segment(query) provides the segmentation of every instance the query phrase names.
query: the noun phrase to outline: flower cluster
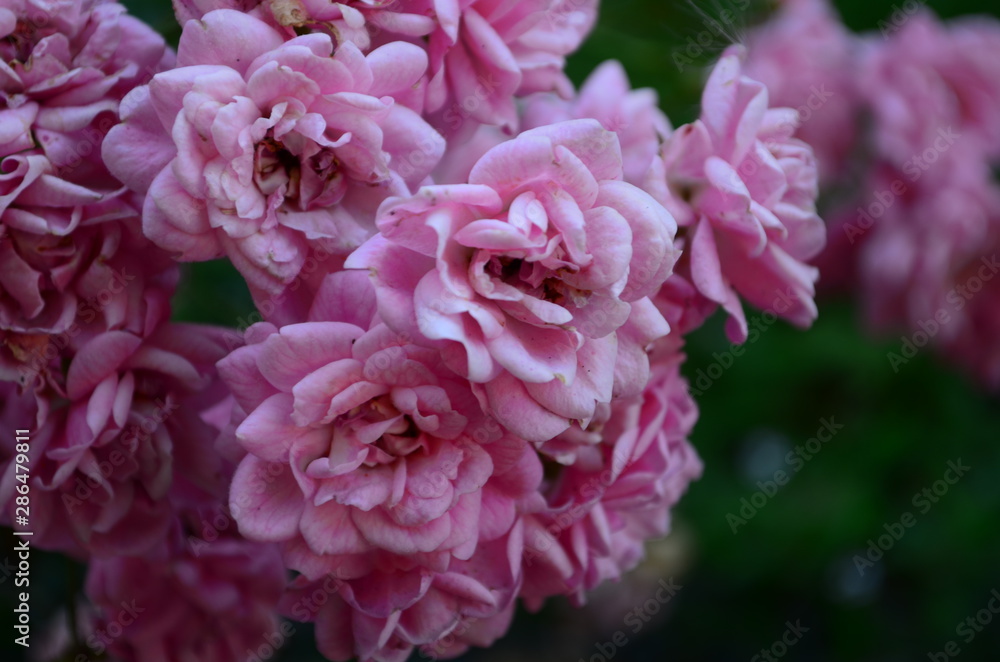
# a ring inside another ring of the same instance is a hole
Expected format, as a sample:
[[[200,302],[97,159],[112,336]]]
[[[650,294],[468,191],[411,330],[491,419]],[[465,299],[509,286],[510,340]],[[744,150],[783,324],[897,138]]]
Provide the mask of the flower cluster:
[[[187,512],[224,500],[233,467],[213,449],[219,428],[210,424],[209,410],[227,397],[214,365],[240,340],[227,330],[170,322],[170,302],[179,277],[177,264],[142,233],[143,198],[112,174],[101,154],[108,134],[118,123],[122,102],[132,90],[174,66],[174,55],[161,37],[114,2],[103,0],[12,0],[0,8],[0,280],[0,419],[7,430],[30,429],[27,450],[8,434],[0,444],[0,516],[5,524],[30,529],[32,545],[89,562],[95,579],[90,594],[97,604],[110,599],[109,609],[96,612],[98,621],[139,586],[153,587],[150,574],[177,572],[175,560],[186,553],[179,547],[164,557],[164,546]],[[182,636],[157,649],[147,634],[174,627],[166,619],[176,613],[162,602],[164,620],[146,619],[140,630],[129,629],[135,659],[192,659],[183,652],[198,643]],[[261,576],[219,574],[213,589],[200,577],[184,575],[196,600],[208,589],[227,595],[234,585],[261,586]],[[284,569],[273,549],[271,558],[257,557],[273,576],[270,603],[261,601],[270,616],[284,581]],[[267,547],[233,537],[241,555]],[[205,648],[197,659],[221,659]],[[219,547],[218,555],[236,555]]]
[[[900,371],[918,349],[930,343],[978,376],[990,389],[1000,388],[1000,323],[996,303],[1000,294],[997,254],[1000,249],[1000,189],[993,172],[1000,160],[1000,75],[1000,23],[986,18],[961,19],[943,25],[926,9],[899,11],[871,35],[850,35],[825,0],[788,1],[776,17],[749,37],[749,66],[783,101],[798,108],[803,135],[814,138],[823,180],[829,191],[829,248],[820,260],[828,285],[857,292],[868,322],[875,330],[903,332],[900,348],[889,355],[893,370]]]
[[[403,661],[413,652],[448,658],[501,637],[519,603],[533,610],[556,595],[580,604],[603,582],[619,579],[643,559],[645,542],[669,532],[671,510],[703,468],[688,440],[699,414],[682,374],[684,336],[722,307],[733,342],[748,337],[744,301],[806,327],[815,319],[813,259],[826,238],[815,207],[818,177],[813,151],[797,135],[795,109],[770,107],[767,88],[744,72],[746,53],[737,46],[725,52],[706,83],[699,120],[674,129],[651,90],[633,90],[620,64],[606,62],[577,92],[564,73],[565,60],[594,25],[597,0],[390,0],[174,0],[182,32],[175,58],[158,37],[109,1],[77,0],[41,25],[32,17],[67,2],[28,0],[0,14],[7,74],[0,173],[0,420],[12,429],[34,421],[29,487],[15,476],[16,448],[1,448],[0,499],[7,517],[27,489],[44,515],[33,520],[38,545],[91,562],[87,588],[97,633],[111,628],[119,604],[132,598],[146,610],[105,647],[120,660],[244,660],[287,636],[277,617],[314,623],[317,647],[330,660]],[[263,319],[242,334],[170,320],[179,262],[202,262],[224,257],[244,278]],[[68,155],[89,143],[76,166]]]

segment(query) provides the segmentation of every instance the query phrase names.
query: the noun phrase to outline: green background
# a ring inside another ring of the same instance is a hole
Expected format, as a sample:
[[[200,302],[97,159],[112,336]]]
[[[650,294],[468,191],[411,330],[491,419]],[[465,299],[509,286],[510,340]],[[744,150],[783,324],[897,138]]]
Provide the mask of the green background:
[[[825,661],[917,661],[955,639],[962,660],[1000,660],[1000,615],[966,644],[955,632],[959,623],[987,606],[992,589],[1000,589],[1000,488],[1000,405],[926,350],[895,373],[885,355],[899,346],[899,338],[869,338],[851,301],[824,298],[818,323],[807,333],[774,323],[698,399],[702,417],[692,438],[706,469],[675,511],[675,534],[655,548],[655,560],[617,590],[604,591],[580,612],[555,599],[538,614],[519,612],[509,635],[488,651],[473,651],[462,660],[588,660],[621,629],[630,641],[610,659],[629,662],[671,660],[747,660],[782,637],[788,620],[810,629],[779,659]],[[604,58],[622,60],[635,87],[654,86],[675,126],[695,118],[706,65],[770,9],[765,3],[752,3],[731,35],[717,35],[696,64],[679,73],[671,56],[705,28],[702,12],[714,15],[746,5],[743,0],[715,0],[705,3],[652,0],[604,0],[598,29],[570,64],[570,74],[578,83]],[[177,305],[177,318],[237,326],[253,309],[237,274],[221,262],[191,267]],[[823,418],[845,426],[734,534],[727,519],[778,469],[788,470],[784,454],[814,436]],[[37,599],[35,620],[58,605],[79,581],[61,561],[36,554],[33,572],[53,586]],[[691,379],[729,349],[718,317],[690,338],[686,372]],[[903,2],[884,0],[845,0],[836,3],[851,29],[871,30]],[[862,576],[852,559],[909,510],[917,522]],[[658,579],[671,577],[684,588],[636,635],[625,621],[627,613],[654,596]],[[972,469],[924,514],[913,505],[912,496],[943,477],[949,460],[960,459]],[[125,0],[132,10],[175,40],[178,33],[167,0]],[[956,0],[926,3],[941,16],[1000,10],[995,1]],[[299,633],[280,660],[318,661],[308,626],[296,626]],[[11,600],[10,579],[0,577],[4,602]]]

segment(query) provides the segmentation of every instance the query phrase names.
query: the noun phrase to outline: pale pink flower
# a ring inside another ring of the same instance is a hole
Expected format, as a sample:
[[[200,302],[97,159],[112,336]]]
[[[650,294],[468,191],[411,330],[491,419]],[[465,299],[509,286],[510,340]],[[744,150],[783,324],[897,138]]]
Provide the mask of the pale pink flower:
[[[596,21],[598,0],[530,0],[521,2],[484,0],[449,0],[436,4],[438,27],[430,37],[429,52],[431,65],[427,94],[427,112],[438,114],[437,125],[450,134],[469,122],[501,126],[509,132],[516,130],[517,112],[513,97],[538,92],[556,92],[568,97],[573,87],[564,73],[565,57],[577,49]]]
[[[176,519],[156,554],[144,557],[116,557],[92,560],[88,570],[86,592],[98,612],[86,641],[90,650],[127,662],[188,662],[193,661],[244,662],[259,650],[275,650],[274,642],[285,643],[288,634],[277,619],[277,607],[287,578],[276,547],[247,541],[225,531],[217,540],[195,549],[187,543],[202,527],[198,512],[186,512]]]
[[[468,384],[441,365],[436,350],[414,345],[376,320],[374,293],[364,273],[343,272],[327,277],[308,321],[280,328],[261,323],[248,330],[246,347],[236,350],[220,363],[220,370],[247,418],[237,427],[236,437],[249,452],[237,471],[231,491],[231,505],[244,535],[257,540],[288,541],[301,537],[316,556],[365,554],[380,549],[402,555],[446,553],[468,559],[484,529],[502,535],[513,523],[514,502],[501,492],[483,488],[495,468],[489,447],[504,448],[500,426],[484,417]]]
[[[636,398],[616,401],[586,428],[575,427],[546,446],[576,449],[574,463],[560,468],[542,487],[547,507],[525,518],[525,579],[520,593],[530,608],[537,608],[547,596],[568,595],[577,605],[585,601],[586,593],[606,580],[616,580],[642,560],[644,542],[669,532],[670,511],[687,489],[690,482],[701,476],[702,463],[687,440],[699,413],[678,370],[682,356],[676,355],[670,360],[657,364],[645,392]]]
[[[790,0],[782,3],[778,13],[749,34],[745,75],[764,84],[767,88],[771,105],[792,108],[798,112],[797,137],[810,145],[816,154],[820,178],[824,183],[842,179],[853,151],[857,149],[862,103],[857,84],[858,67],[857,54],[859,44],[841,23],[835,10],[827,0]]]
[[[282,543],[286,565],[302,574],[291,594],[309,595],[319,587],[336,594],[319,612],[287,598],[286,614],[299,620],[316,620],[318,648],[331,659],[401,659],[415,646],[430,645],[453,632],[464,618],[490,619],[510,606],[520,580],[520,513],[536,501],[542,465],[528,443],[508,434],[483,414],[467,382],[442,366],[436,350],[412,344],[379,322],[373,288],[365,274],[351,270],[326,277],[307,322],[281,327],[260,323],[247,332],[247,346],[233,352],[218,365],[246,418],[236,427],[236,439],[248,452],[239,465],[231,488],[230,508],[242,534],[252,539]]]
[[[472,169],[468,184],[425,187],[414,197],[389,199],[379,210],[380,233],[348,259],[348,268],[370,268],[384,321],[394,330],[440,349],[445,364],[476,384],[477,393],[500,422],[520,437],[544,442],[568,428],[573,420],[589,421],[596,405],[630,388],[642,388],[641,376],[647,369],[644,346],[669,329],[646,297],[664,282],[676,258],[673,242],[676,226],[670,214],[647,193],[622,181],[622,162],[617,137],[593,120],[575,120],[529,131],[490,150]],[[617,333],[632,318],[641,320],[641,330]]]
[[[661,168],[653,168],[646,186],[672,211],[686,232],[684,249],[689,253],[689,273],[683,274],[705,298],[723,307],[729,315],[726,331],[732,340],[742,342],[747,336],[747,324],[739,296],[800,326],[809,326],[818,314],[813,299],[818,272],[806,262],[821,250],[825,241],[825,228],[814,207],[818,191],[815,160],[810,146],[793,137],[796,125],[796,111],[787,108],[769,109],[767,88],[742,74],[742,50],[735,46],[726,52],[714,69],[703,93],[701,119],[678,128],[663,145]]]
[[[388,196],[404,194],[428,174],[443,152],[444,140],[412,110],[392,99],[420,79],[426,69],[426,55],[419,47],[397,41],[364,55],[350,42],[335,49],[328,35],[312,34],[285,41],[285,36],[257,18],[231,10],[217,10],[187,24],[179,43],[178,68],[155,77],[149,85],[132,92],[123,105],[123,124],[112,130],[103,149],[109,168],[136,191],[147,191],[143,229],[152,240],[185,261],[202,261],[226,254],[255,290],[269,295],[280,291],[300,273],[311,245],[339,254],[358,246],[372,233],[371,219],[379,203]]]

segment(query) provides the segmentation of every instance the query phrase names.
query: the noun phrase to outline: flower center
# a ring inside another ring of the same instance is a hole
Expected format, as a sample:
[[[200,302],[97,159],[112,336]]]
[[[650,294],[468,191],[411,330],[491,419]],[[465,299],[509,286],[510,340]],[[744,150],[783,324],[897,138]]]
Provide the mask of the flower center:
[[[17,62],[26,63],[30,57],[37,37],[35,26],[27,20],[17,20],[15,30],[4,38],[3,57],[10,64]]]
[[[557,305],[563,306],[573,304],[579,306],[583,306],[591,293],[570,286],[561,279],[561,275],[570,271],[569,267],[561,266],[553,271],[538,261],[532,261],[506,256],[493,256],[486,265],[486,271],[500,281],[532,297]],[[560,255],[564,250],[558,246],[552,256],[560,262]]]
[[[265,198],[279,192],[285,201],[294,205],[298,210],[305,211],[317,207],[326,207],[339,203],[346,191],[346,182],[338,160],[333,150],[320,148],[314,144],[306,147],[303,154],[269,134],[256,145],[254,164],[254,182]]]
[[[375,429],[389,423],[378,438],[369,445],[369,452],[364,464],[368,466],[391,463],[397,459],[410,455],[425,446],[420,431],[410,417],[399,412],[391,401],[390,396],[384,395],[357,407],[343,417],[337,424],[352,428],[361,433],[367,429]]]

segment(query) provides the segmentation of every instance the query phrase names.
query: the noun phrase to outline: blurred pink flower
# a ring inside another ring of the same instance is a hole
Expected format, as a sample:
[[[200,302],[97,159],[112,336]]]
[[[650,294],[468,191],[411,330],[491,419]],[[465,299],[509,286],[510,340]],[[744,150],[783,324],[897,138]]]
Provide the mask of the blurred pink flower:
[[[646,187],[665,203],[686,231],[684,249],[690,257],[683,277],[693,284],[702,296],[723,307],[729,315],[726,332],[734,342],[742,342],[747,336],[747,324],[739,296],[800,326],[809,326],[818,314],[813,299],[817,270],[805,263],[823,248],[826,230],[814,207],[818,193],[815,159],[809,145],[792,137],[797,123],[794,109],[769,109],[767,88],[742,74],[743,49],[734,46],[725,53],[710,76],[702,98],[702,117],[693,123],[679,127],[663,145],[661,166],[652,168]]]
[[[669,330],[647,299],[669,274],[675,260],[673,217],[648,194],[622,181],[622,163],[617,137],[593,120],[575,120],[529,131],[490,150],[473,168],[467,184],[425,187],[414,197],[389,199],[379,210],[379,234],[348,259],[348,268],[370,268],[379,298],[380,313],[388,326],[418,341],[440,348],[445,364],[477,385],[477,393],[500,422],[519,436],[534,441],[546,441],[568,428],[573,420],[589,421],[598,403],[606,402],[638,381],[628,377],[647,371],[644,346]],[[634,316],[643,322],[637,333],[615,333]],[[639,351],[633,351],[637,336],[644,336]]]
[[[825,183],[843,179],[850,155],[857,147],[862,105],[857,83],[859,65],[856,55],[859,44],[843,25],[828,0],[790,0],[782,3],[778,13],[748,36],[745,72],[749,78],[762,82],[767,88],[771,106],[791,107],[798,112],[797,137],[811,146],[816,154],[820,179]]]
[[[886,159],[898,168],[904,168],[938,143],[941,130],[958,135],[979,147],[984,157],[1000,158],[1000,124],[996,119],[1000,112],[1000,24],[993,20],[969,18],[944,25],[928,11],[922,11],[908,19],[904,25],[886,39],[873,34],[866,44],[859,67],[861,91],[875,116],[872,139],[879,158]]]
[[[999,321],[993,309],[1000,287],[998,255],[1000,251],[1000,190],[987,163],[978,158],[979,145],[964,142],[952,148],[916,182],[910,182],[900,171],[882,163],[869,181],[873,191],[890,191],[893,182],[906,182],[904,190],[866,232],[857,250],[857,287],[867,321],[876,331],[902,333],[910,344],[917,338],[921,347],[931,343],[978,375],[991,388],[1000,388],[1000,344],[992,333]],[[842,228],[860,235],[859,219],[851,217]]]
[[[280,627],[276,609],[287,579],[276,547],[247,541],[229,533],[195,551],[184,540],[199,528],[198,513],[187,512],[173,522],[171,530],[157,554],[144,557],[115,557],[91,561],[85,589],[98,614],[86,644],[99,655],[106,652],[121,662],[188,662],[192,661],[243,662],[260,650],[275,651],[275,642],[285,643],[288,633]]]
[[[219,329],[165,323],[144,338],[131,331],[113,330],[93,336],[67,357],[68,367],[49,398],[57,405],[50,414],[42,411],[30,393],[18,394],[13,385],[4,385],[6,408],[18,419],[10,425],[37,424],[30,446],[34,541],[42,548],[83,556],[92,555],[140,554],[160,543],[173,516],[172,497],[191,503],[223,496],[227,471],[211,447],[217,432],[201,419],[201,413],[223,397],[213,365],[226,354],[230,333]],[[14,439],[7,436],[0,453],[3,469],[0,479],[0,502],[5,522],[13,521],[17,481],[14,463]]]
[[[339,254],[358,246],[373,232],[370,221],[379,203],[389,195],[408,194],[409,186],[422,182],[444,150],[444,140],[412,110],[391,98],[420,79],[426,67],[426,54],[419,48],[401,41],[381,47],[365,57],[349,42],[335,49],[328,35],[312,34],[284,41],[284,35],[255,17],[230,10],[217,10],[186,26],[179,45],[178,68],[155,77],[150,84],[131,93],[123,105],[122,124],[111,131],[103,151],[109,167],[135,191],[148,191],[143,218],[144,231],[153,241],[187,261],[202,261],[226,254],[254,288],[269,295],[280,291],[299,274],[311,244]]]

